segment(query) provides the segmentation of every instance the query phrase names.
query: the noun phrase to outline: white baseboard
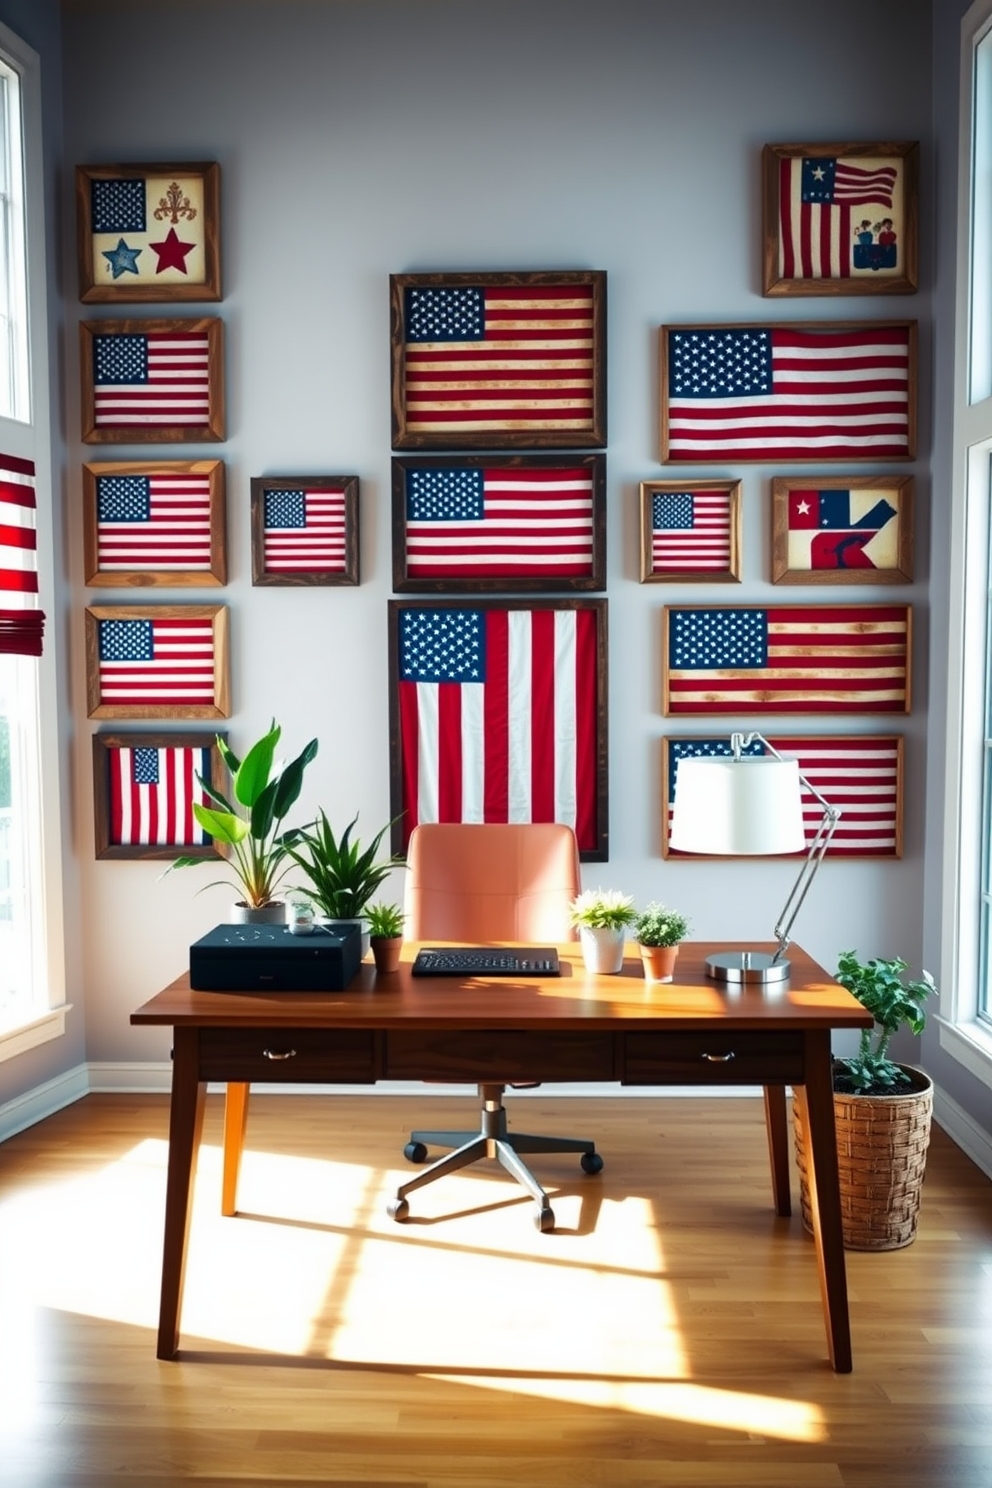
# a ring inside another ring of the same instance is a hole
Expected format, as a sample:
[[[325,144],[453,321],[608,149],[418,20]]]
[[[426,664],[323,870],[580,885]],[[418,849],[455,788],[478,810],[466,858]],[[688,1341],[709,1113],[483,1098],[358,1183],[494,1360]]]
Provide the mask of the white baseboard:
[[[987,1177],[992,1178],[992,1135],[979,1126],[952,1098],[935,1086],[933,1117],[936,1122],[981,1170]]]
[[[87,1066],[82,1064],[0,1106],[0,1142],[24,1130],[85,1096],[90,1090]]]

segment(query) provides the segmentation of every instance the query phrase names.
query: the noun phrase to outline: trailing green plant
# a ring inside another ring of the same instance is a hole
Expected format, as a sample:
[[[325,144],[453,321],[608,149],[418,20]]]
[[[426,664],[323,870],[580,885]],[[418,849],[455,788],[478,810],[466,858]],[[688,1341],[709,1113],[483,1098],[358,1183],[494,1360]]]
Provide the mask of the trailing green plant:
[[[656,947],[668,947],[680,944],[684,939],[689,928],[689,921],[684,914],[668,908],[653,900],[646,908],[638,913],[633,923],[633,936],[639,944]]]
[[[923,969],[921,981],[906,981],[907,962],[900,958],[871,960],[862,964],[852,950],[839,956],[837,979],[861,1003],[874,1019],[874,1027],[861,1030],[859,1051],[856,1056],[833,1060],[833,1088],[842,1093],[872,1095],[898,1094],[900,1085],[910,1084],[911,1080],[901,1067],[886,1056],[892,1036],[904,1026],[917,1035],[923,1031],[926,1021],[925,1000],[937,990],[933,976]]]
[[[598,889],[582,891],[570,904],[570,921],[571,925],[595,928],[623,929],[634,921],[636,914],[632,896],[624,895],[619,891]]]
[[[402,935],[405,916],[400,906],[395,904],[388,904],[381,902],[369,905],[365,912],[370,938],[394,938]]]
[[[192,809],[198,823],[224,848],[227,865],[242,891],[244,903],[253,909],[273,903],[278,887],[289,868],[287,860],[295,841],[302,836],[303,828],[281,830],[283,820],[300,795],[304,771],[318,751],[318,740],[313,738],[289,765],[275,766],[275,750],[282,732],[273,718],[269,731],[253,744],[242,760],[236,756],[222,736],[216,736],[217,747],[230,774],[233,803],[214,784],[197,774],[199,783],[213,805],[193,804]],[[196,866],[212,860],[181,855],[168,870]],[[224,880],[217,880],[202,887],[212,887]]]
[[[356,814],[338,839],[324,811],[320,810],[317,820],[299,833],[288,851],[294,863],[301,869],[307,880],[303,888],[323,915],[335,920],[360,918],[376,892],[393,868],[402,865],[402,859],[391,857],[381,862],[376,861],[381,842],[391,823],[381,829],[366,849],[352,834],[358,819]]]

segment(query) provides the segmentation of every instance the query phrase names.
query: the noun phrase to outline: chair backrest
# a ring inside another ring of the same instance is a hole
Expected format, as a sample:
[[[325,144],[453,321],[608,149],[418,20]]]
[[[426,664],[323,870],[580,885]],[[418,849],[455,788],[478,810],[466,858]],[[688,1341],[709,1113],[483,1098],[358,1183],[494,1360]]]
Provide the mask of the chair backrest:
[[[443,940],[474,944],[507,941],[553,943],[576,938],[568,917],[569,904],[582,889],[576,837],[570,827],[557,824],[424,824],[414,829],[409,840],[405,891],[406,933],[413,940]]]

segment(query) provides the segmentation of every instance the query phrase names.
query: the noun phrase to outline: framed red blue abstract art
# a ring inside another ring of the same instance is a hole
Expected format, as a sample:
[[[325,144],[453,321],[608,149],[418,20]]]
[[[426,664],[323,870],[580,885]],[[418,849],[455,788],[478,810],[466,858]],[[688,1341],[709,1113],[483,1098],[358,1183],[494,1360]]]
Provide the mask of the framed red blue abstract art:
[[[404,456],[393,459],[393,588],[400,592],[443,592],[447,591],[554,592],[604,589],[605,585],[605,454]]]
[[[219,318],[162,320],[109,320],[80,323],[81,415],[83,441],[89,443],[163,443],[220,441],[224,438],[223,323]]]
[[[357,585],[359,581],[359,481],[357,476],[307,476],[263,477],[251,479],[252,585]]]
[[[873,477],[775,477],[772,482],[772,579],[774,583],[812,585],[900,584],[913,581],[913,478],[890,476]]]
[[[218,460],[186,461],[153,461],[97,462],[83,466],[84,552],[87,584],[95,587],[216,586],[226,584],[226,526],[224,464]]]
[[[389,606],[390,741],[392,848],[402,855],[413,827],[424,822],[561,822],[574,828],[583,860],[604,861],[608,856],[607,735],[607,601],[603,599],[520,600],[481,599],[469,601],[391,600]]]
[[[210,804],[200,779],[219,789],[225,773],[215,735],[198,733],[132,734],[106,733],[93,736],[95,855],[98,859],[117,858],[174,859],[178,854],[205,858],[220,854],[212,839],[199,825],[192,810],[193,803]]]
[[[187,719],[227,718],[230,714],[228,611],[224,605],[93,606],[85,611],[85,631],[88,717],[130,719],[178,718]]]
[[[741,553],[741,481],[710,480],[648,481],[640,482],[640,582],[740,582]]]

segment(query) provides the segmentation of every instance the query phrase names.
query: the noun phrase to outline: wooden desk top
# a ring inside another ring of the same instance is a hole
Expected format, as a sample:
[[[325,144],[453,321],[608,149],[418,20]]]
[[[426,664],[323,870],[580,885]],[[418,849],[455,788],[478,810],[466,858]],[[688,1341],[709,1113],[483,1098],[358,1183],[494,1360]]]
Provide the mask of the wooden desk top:
[[[190,990],[188,971],[130,1015],[131,1024],[218,1027],[442,1028],[619,1029],[655,1025],[683,1029],[704,1029],[722,1020],[742,1029],[795,1029],[862,1028],[873,1022],[859,1002],[795,944],[790,947],[791,978],[787,983],[731,985],[717,983],[705,975],[705,960],[709,954],[740,949],[773,952],[775,943],[683,942],[672,984],[647,983],[636,946],[629,946],[621,974],[599,975],[585,971],[578,942],[560,945],[561,975],[553,978],[493,979],[412,978],[411,967],[418,945],[406,944],[399,972],[379,977],[371,963],[363,962],[353,983],[342,992],[203,992]]]

